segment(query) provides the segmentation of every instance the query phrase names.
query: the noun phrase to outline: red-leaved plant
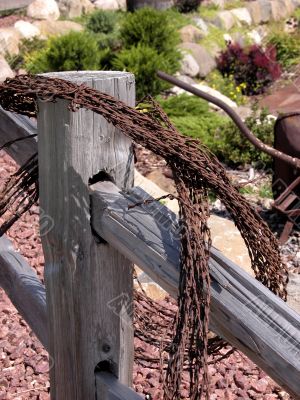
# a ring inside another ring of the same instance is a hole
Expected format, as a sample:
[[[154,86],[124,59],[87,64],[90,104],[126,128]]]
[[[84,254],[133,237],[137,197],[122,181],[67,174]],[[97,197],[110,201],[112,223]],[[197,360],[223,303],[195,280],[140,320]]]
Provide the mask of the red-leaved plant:
[[[276,50],[274,46],[270,46],[264,49],[260,46],[255,44],[245,48],[243,48],[237,43],[230,43],[227,47],[220,55],[217,59],[217,67],[223,76],[232,76],[234,79],[237,85],[242,85],[244,95],[253,95],[263,93],[266,87],[268,87],[272,82],[280,77],[281,73],[281,67],[276,58]]]

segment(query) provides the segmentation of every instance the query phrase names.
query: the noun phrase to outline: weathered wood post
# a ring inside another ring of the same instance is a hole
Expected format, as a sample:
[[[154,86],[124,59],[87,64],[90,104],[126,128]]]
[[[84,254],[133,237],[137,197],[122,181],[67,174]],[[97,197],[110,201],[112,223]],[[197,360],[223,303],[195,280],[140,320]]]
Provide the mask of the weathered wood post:
[[[51,398],[57,400],[96,400],[95,377],[94,372],[96,367],[111,371],[121,382],[130,386],[132,378],[133,350],[133,332],[131,324],[132,310],[132,264],[108,244],[93,235],[91,228],[89,181],[103,171],[111,177],[119,188],[130,188],[133,184],[133,158],[131,141],[119,132],[102,117],[87,110],[82,109],[74,113],[68,110],[68,102],[64,101],[50,103],[39,101],[38,129],[39,139],[40,206],[44,213],[53,219],[54,227],[42,237],[45,260],[45,276],[49,329],[49,350],[53,365],[50,371],[51,389]],[[135,102],[135,87],[133,74],[119,72],[71,72],[69,73],[53,73],[48,75],[79,83],[83,83],[114,96],[132,106]]]

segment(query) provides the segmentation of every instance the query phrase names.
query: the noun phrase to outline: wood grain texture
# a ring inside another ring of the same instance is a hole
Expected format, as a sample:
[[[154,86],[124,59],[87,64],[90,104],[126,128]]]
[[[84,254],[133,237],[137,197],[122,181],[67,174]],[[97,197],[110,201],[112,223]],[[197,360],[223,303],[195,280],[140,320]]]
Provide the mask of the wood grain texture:
[[[49,325],[49,341],[50,354],[54,360],[54,366],[50,371],[52,400],[95,400],[95,367],[104,360],[109,360],[111,369],[121,382],[130,386],[132,378],[133,350],[132,307],[132,264],[108,244],[98,243],[92,233],[90,219],[89,179],[103,170],[121,187],[127,189],[133,185],[133,158],[131,141],[110,125],[100,116],[84,109],[72,113],[67,109],[68,103],[63,100],[55,103],[40,103],[38,116],[40,185],[40,207],[54,220],[54,227],[42,240],[46,263],[45,276]],[[113,72],[87,72],[81,73],[50,74],[53,76],[79,83],[85,83],[94,88],[112,95],[132,106],[135,101],[134,78],[132,74]]]
[[[48,340],[47,320],[46,309],[46,300],[45,289],[34,270],[29,265],[23,257],[14,249],[11,241],[5,235],[0,238],[0,285],[4,290],[18,311],[29,325],[43,345],[47,350]]]
[[[113,374],[106,372],[96,372],[96,378],[97,394],[96,399],[100,400],[142,400],[143,398],[134,391],[126,386],[120,383],[120,382]]]
[[[0,0],[0,11],[7,10],[11,10],[26,7],[34,1],[32,0]]]
[[[211,315],[210,328],[215,332],[244,353],[296,399],[300,399],[300,316],[266,288],[236,265],[221,254],[218,250],[213,248],[211,252],[210,268],[212,281],[211,294]],[[140,267],[158,284],[176,298],[178,289],[180,245],[178,225],[175,214],[162,205],[154,202],[146,206],[141,206],[128,210],[128,206],[150,197],[143,190],[136,188],[129,194],[119,192],[118,188],[110,182],[105,182],[94,185],[91,189],[96,190],[91,194],[92,200],[92,224],[95,231],[115,248]]]
[[[37,142],[36,138],[27,138],[37,133],[36,122],[32,120],[27,117],[9,112],[4,110],[0,106],[0,147],[6,143],[13,140],[23,138],[27,139],[20,141],[5,149],[6,152],[20,165],[27,161],[33,154],[37,152]]]

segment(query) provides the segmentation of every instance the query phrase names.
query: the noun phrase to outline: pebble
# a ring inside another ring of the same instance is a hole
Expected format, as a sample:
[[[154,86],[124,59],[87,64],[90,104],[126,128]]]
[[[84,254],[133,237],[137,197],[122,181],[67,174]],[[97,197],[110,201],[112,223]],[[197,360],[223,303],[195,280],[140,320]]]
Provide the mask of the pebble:
[[[251,383],[251,389],[252,389],[259,393],[265,393],[269,384],[269,382],[264,378],[261,379],[255,382]]]

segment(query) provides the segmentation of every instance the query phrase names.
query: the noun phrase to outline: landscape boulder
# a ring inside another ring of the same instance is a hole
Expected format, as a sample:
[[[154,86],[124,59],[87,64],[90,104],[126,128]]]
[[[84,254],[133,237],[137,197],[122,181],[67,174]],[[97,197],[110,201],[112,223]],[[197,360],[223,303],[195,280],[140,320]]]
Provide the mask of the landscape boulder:
[[[58,0],[58,5],[60,12],[60,14],[64,17],[68,18],[72,18],[80,16],[83,14],[87,14],[93,10],[94,8],[93,4],[88,0]]]
[[[263,27],[265,26],[260,26],[255,29],[247,33],[247,37],[249,38],[251,42],[257,44],[257,45],[261,45],[263,41],[263,40],[267,35],[267,30]]]
[[[184,26],[184,27],[180,29],[179,34],[180,32],[180,37],[182,42],[197,42],[202,39],[205,35],[202,31],[193,25],[189,24],[191,25]]]
[[[183,59],[181,61],[180,73],[187,76],[194,77],[198,76],[200,70],[197,62],[193,56],[191,55],[193,54],[186,53],[183,55]]]
[[[40,35],[40,31],[38,27],[35,26],[31,23],[27,21],[19,20],[14,24],[14,28],[19,32],[21,38],[30,39]]]
[[[281,2],[274,0],[270,2],[271,4],[271,19],[274,21],[279,21],[283,19],[288,15],[287,11],[284,7],[284,4]]]
[[[0,28],[0,54],[4,55],[8,53],[10,55],[17,55],[19,52],[19,42],[20,38],[19,33],[15,28]]]
[[[50,36],[57,36],[66,34],[71,31],[81,31],[83,30],[83,26],[78,23],[71,21],[58,21],[51,20],[47,21],[36,21],[32,24],[40,30],[41,37],[45,39]]]
[[[245,8],[240,8],[232,9],[231,12],[235,17],[237,20],[243,24],[250,26],[252,23],[252,19],[250,13],[247,8],[243,7]]]
[[[14,74],[12,70],[7,62],[4,58],[5,57],[0,56],[0,82],[2,82],[7,78],[13,78],[14,76]]]
[[[180,74],[181,73],[178,73],[174,76],[177,76],[175,77],[185,83],[192,85],[196,84],[196,81],[194,80],[189,76]]]
[[[34,19],[44,19],[46,20],[51,19],[56,20],[60,17],[60,13],[58,5],[55,0],[36,0],[30,4],[27,9],[27,16]]]
[[[198,64],[199,68],[199,76],[202,77],[206,77],[210,72],[216,68],[216,62],[215,60],[208,51],[202,46],[198,44],[194,43],[183,43],[180,47],[185,50],[191,54]]]
[[[196,24],[198,29],[202,32],[203,36],[207,36],[209,32],[209,29],[207,24],[202,18],[198,17],[194,17],[193,20],[195,24]]]
[[[270,21],[272,16],[272,6],[270,1],[268,0],[258,0],[261,12],[261,21],[262,23],[266,23]]]
[[[195,88],[211,95],[218,99],[222,100],[225,103],[232,108],[238,109],[237,108],[237,104],[226,96],[221,93],[215,89],[212,88],[203,83],[197,84],[198,83],[191,85]],[[185,93],[189,95],[193,95],[191,93],[187,92],[183,89],[176,87],[171,88],[172,93],[179,95],[177,94],[180,94]],[[209,103],[209,105],[212,109],[216,110],[220,110],[221,109],[217,106],[211,103]]]
[[[210,0],[210,4],[214,5],[221,9],[224,9],[226,1],[227,0]]]
[[[194,85],[194,87],[200,90],[213,96],[227,104],[229,107],[233,108],[237,108],[237,104],[226,96],[221,93],[215,89],[212,88],[202,83]],[[219,107],[211,103],[209,103],[210,107],[216,110],[219,110]]]
[[[257,25],[261,23],[262,21],[262,16],[261,9],[260,5],[258,1],[251,1],[253,2],[248,2],[247,7],[248,10],[250,14],[253,24]]]
[[[287,11],[287,16],[289,16],[294,12],[297,7],[299,7],[299,4],[296,6],[294,2],[291,0],[279,0],[279,2],[283,4],[283,6]]]
[[[211,230],[213,245],[223,252],[224,255],[237,264],[251,275],[255,276],[251,268],[251,263],[247,248],[244,241],[241,236],[233,221],[211,214],[208,223]],[[140,187],[145,191],[155,198],[162,196],[168,193],[176,193],[174,183],[172,180],[165,177],[161,170],[157,170],[152,172],[145,177],[135,170],[135,185]],[[177,200],[166,198],[165,201],[165,206],[172,210],[173,212],[178,213],[179,209]],[[144,276],[146,284],[152,282]]]
[[[94,2],[94,6],[99,9],[108,10],[126,10],[126,0],[97,0]]]
[[[221,29],[230,30],[235,24],[235,20],[234,16],[231,12],[226,10],[227,11],[222,11],[218,12],[218,13],[212,23]]]

